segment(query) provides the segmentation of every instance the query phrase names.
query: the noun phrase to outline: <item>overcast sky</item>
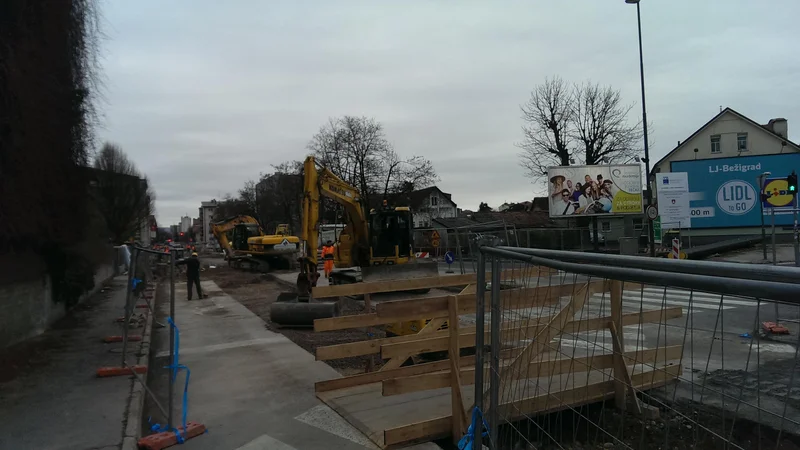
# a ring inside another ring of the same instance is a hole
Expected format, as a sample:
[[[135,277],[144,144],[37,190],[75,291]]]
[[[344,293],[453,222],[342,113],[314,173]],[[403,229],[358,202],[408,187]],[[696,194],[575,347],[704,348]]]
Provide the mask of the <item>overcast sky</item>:
[[[442,181],[437,184],[463,209],[475,209],[481,200],[495,206],[504,202],[529,200],[545,187],[530,183],[519,164],[517,143],[522,139],[519,105],[525,102],[532,87],[555,74],[570,82],[593,81],[620,89],[626,102],[637,103],[631,121],[639,120],[641,113],[635,7],[621,0],[517,1],[406,1],[143,0],[104,0],[103,123],[99,138],[119,143],[148,177],[156,190],[159,224],[177,223],[181,215],[197,216],[200,202],[235,192],[247,181],[270,169],[270,165],[306,156],[306,143],[329,117],[358,114],[373,117],[384,124],[387,136],[401,155],[424,155],[433,161]],[[788,118],[790,138],[797,143],[800,132],[800,62],[798,58],[800,3],[795,0],[641,0],[648,120],[653,123],[652,160],[656,161],[721,110],[728,105],[762,124],[772,117]]]

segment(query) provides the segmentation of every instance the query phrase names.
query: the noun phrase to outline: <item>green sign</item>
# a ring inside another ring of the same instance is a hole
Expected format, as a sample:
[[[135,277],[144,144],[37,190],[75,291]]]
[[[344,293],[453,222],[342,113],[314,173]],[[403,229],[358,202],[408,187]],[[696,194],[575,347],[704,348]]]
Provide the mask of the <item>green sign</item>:
[[[658,244],[662,244],[662,236],[661,217],[659,216],[653,221],[654,235],[654,242]]]

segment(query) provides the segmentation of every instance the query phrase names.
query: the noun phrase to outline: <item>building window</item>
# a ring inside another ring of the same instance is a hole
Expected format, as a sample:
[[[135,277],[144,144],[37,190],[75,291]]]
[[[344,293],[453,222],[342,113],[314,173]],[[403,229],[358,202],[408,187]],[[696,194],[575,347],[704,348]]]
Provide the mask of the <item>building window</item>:
[[[737,136],[737,147],[739,152],[744,152],[748,151],[747,137],[747,133],[738,133]]]
[[[720,139],[720,135],[712,135],[711,138],[711,153],[721,153]]]
[[[603,222],[601,223],[602,229],[602,231],[606,232],[610,231],[611,227],[610,226],[610,222]]]
[[[437,206],[438,204],[438,197],[434,196],[431,196],[430,199],[430,205],[433,206]]]

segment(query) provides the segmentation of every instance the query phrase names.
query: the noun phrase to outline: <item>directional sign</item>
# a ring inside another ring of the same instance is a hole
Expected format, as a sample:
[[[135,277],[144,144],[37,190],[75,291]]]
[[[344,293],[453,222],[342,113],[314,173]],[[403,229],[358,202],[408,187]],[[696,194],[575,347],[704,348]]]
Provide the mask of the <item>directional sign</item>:
[[[445,262],[449,265],[453,263],[454,261],[454,255],[451,251],[447,251],[444,256],[445,260]]]

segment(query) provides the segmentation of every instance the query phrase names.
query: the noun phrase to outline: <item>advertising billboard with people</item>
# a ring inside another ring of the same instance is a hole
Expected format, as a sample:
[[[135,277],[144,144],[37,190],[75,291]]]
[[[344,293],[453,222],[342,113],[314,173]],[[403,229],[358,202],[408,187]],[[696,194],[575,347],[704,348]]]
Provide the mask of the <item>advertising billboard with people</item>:
[[[642,193],[643,187],[640,165],[604,165],[552,167],[548,169],[548,183],[549,211],[551,217],[638,214],[643,214]]]

